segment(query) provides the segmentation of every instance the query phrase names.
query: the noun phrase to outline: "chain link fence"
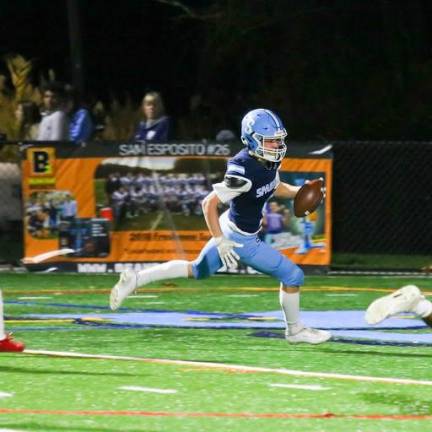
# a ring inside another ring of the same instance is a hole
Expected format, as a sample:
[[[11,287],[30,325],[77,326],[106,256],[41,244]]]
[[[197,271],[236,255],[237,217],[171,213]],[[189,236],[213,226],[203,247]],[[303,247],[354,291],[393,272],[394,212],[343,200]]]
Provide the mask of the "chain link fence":
[[[429,271],[432,261],[430,254],[432,242],[432,219],[430,214],[432,207],[432,142],[375,142],[353,141],[333,143],[334,160],[333,203],[333,249],[334,253],[332,267],[336,269],[378,269],[385,270],[396,269]],[[23,255],[21,192],[21,176],[18,152],[15,147],[8,145],[0,148],[0,263],[17,264]]]
[[[432,260],[429,256],[432,243],[432,221],[430,214],[432,207],[432,142],[370,142],[354,141],[352,142],[337,142],[333,144],[334,158],[333,210],[333,234],[334,266],[391,269],[428,270]]]

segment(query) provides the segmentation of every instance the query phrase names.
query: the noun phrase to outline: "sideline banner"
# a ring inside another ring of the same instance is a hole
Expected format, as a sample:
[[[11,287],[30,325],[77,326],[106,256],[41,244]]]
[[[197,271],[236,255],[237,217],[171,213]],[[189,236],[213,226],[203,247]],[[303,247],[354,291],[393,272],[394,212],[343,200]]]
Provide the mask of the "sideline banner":
[[[227,159],[241,148],[217,143],[175,143],[165,144],[100,142],[77,146],[66,143],[38,143],[23,145],[23,191],[25,256],[29,257],[64,248],[75,249],[74,253],[38,264],[37,269],[59,268],[59,270],[84,272],[119,272],[128,267],[139,269],[149,264],[175,259],[194,260],[210,237],[201,211],[201,201],[211,190],[211,185],[223,179]],[[292,200],[271,199],[263,211],[263,228],[259,237],[297,263],[309,266],[329,266],[331,259],[331,207],[332,163],[331,154],[319,144],[298,146],[289,144],[289,153],[283,162],[280,171],[281,180],[293,184],[302,185],[305,180],[324,177],[328,196],[315,213],[300,219],[293,216]],[[239,268],[240,273],[252,270]]]

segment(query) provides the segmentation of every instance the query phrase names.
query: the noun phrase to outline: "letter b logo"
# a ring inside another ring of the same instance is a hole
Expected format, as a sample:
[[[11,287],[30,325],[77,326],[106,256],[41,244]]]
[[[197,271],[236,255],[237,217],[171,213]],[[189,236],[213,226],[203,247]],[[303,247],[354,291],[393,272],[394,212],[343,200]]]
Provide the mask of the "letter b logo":
[[[35,151],[33,154],[33,171],[36,173],[43,174],[47,174],[50,169],[49,160],[49,154],[43,151]]]
[[[31,149],[30,151],[29,160],[31,164],[31,169],[32,175],[43,176],[53,176],[54,149],[48,148],[39,148],[37,149]]]

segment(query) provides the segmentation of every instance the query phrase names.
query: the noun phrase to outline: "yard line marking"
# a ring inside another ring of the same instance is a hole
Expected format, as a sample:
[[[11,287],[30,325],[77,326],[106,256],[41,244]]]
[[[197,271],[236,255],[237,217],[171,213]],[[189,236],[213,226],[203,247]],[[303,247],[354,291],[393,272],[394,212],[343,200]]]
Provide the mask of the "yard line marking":
[[[320,372],[313,372],[280,368],[271,368],[219,363],[182,360],[164,359],[127,356],[121,356],[72,352],[63,352],[25,349],[22,353],[33,355],[42,355],[58,357],[75,358],[83,358],[108,360],[140,361],[145,363],[164,364],[185,366],[202,367],[242,372],[273,373],[284,375],[299,376],[356,381],[365,382],[374,382],[394,384],[415,385],[419,385],[432,386],[432,381],[400,378],[379,377],[359,375],[354,375]]]
[[[118,388],[121,390],[133,391],[142,392],[146,392],[164,394],[172,394],[177,393],[177,390],[173,389],[165,389],[155,388],[136,386],[123,386]]]
[[[52,323],[73,323],[77,320],[75,319],[24,319],[7,319],[6,317],[5,322],[6,320],[8,324],[20,324],[37,323],[41,324]]]
[[[333,291],[334,292],[348,291],[355,292],[376,292],[391,293],[395,291],[395,289],[389,288],[365,287],[355,287],[333,286],[329,286],[323,285],[318,287],[306,286],[302,286],[302,291],[317,292]],[[264,292],[275,291],[279,291],[279,287],[243,287],[229,288],[223,287],[219,290],[231,290],[231,291],[235,289],[241,291],[255,291]],[[427,296],[432,295],[432,291],[425,290],[421,293]]]
[[[0,414],[25,414],[48,415],[100,416],[123,416],[146,417],[201,417],[232,418],[293,419],[346,419],[369,420],[400,420],[404,421],[419,420],[432,420],[432,415],[409,415],[387,414],[339,414],[330,412],[318,413],[262,413],[240,412],[236,413],[222,412],[179,412],[157,411],[97,410],[59,410],[37,409],[18,409],[0,408]]]
[[[68,290],[54,289],[19,289],[10,291],[6,296],[11,297],[13,293],[14,295],[22,294],[46,294],[51,293],[55,295],[61,295],[65,294],[69,295],[92,294],[109,294],[112,289],[99,288],[95,289],[72,289]],[[395,289],[387,288],[364,288],[327,286],[315,287],[308,286],[302,287],[302,291],[319,292],[331,291],[335,292],[346,291],[391,293]],[[224,291],[275,292],[279,291],[279,287],[224,287],[220,287],[217,291]],[[179,293],[178,288],[162,287],[157,287],[153,288],[139,288],[139,293],[163,293],[174,292]],[[188,287],[182,287],[181,292],[189,293],[192,292],[202,292],[202,288]],[[427,290],[421,292],[427,296],[432,296],[432,291],[425,291]],[[110,273],[108,276],[112,276]]]
[[[307,286],[303,286],[301,291],[318,292],[337,292],[341,291],[372,292],[377,292],[390,293],[396,290],[389,288],[359,288],[353,287],[331,286],[321,286],[317,287]],[[218,290],[227,291],[231,291],[235,290],[240,291],[263,292],[278,292],[279,290],[278,286],[272,287],[249,287],[222,287]],[[428,295],[432,294],[432,292],[425,291],[425,294]],[[193,287],[188,289],[193,290]]]
[[[328,387],[324,387],[320,385],[311,385],[291,384],[283,384],[275,383],[273,384],[269,384],[270,387],[286,388],[299,389],[317,391],[331,389]]]
[[[24,432],[23,430],[11,429],[6,429],[2,428],[1,427],[0,432]]]
[[[72,290],[52,289],[25,289],[21,290],[13,290],[9,291],[7,297],[12,297],[13,295],[42,294],[63,295],[67,294],[68,295],[95,294],[107,294],[111,292],[111,289],[76,289]]]
[[[0,399],[5,398],[12,397],[13,395],[13,393],[11,393],[0,391]]]
[[[388,288],[384,288],[362,287],[354,287],[332,286],[321,286],[319,287],[305,287],[305,290],[310,291],[319,291],[317,292],[327,291],[342,292],[346,291],[365,292],[382,292],[389,293],[394,291],[394,289]]]
[[[45,299],[52,299],[52,297],[42,296],[26,296],[22,297],[18,297],[19,300],[28,300]]]

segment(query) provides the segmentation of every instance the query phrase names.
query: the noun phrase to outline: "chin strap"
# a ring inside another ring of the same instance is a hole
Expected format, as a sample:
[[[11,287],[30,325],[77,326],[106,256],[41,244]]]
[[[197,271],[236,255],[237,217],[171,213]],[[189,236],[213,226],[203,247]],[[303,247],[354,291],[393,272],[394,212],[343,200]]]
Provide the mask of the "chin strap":
[[[274,170],[278,168],[280,164],[280,162],[275,162],[269,161],[258,156],[251,151],[249,151],[249,155],[259,162],[260,163],[265,166],[266,169],[270,170]]]

